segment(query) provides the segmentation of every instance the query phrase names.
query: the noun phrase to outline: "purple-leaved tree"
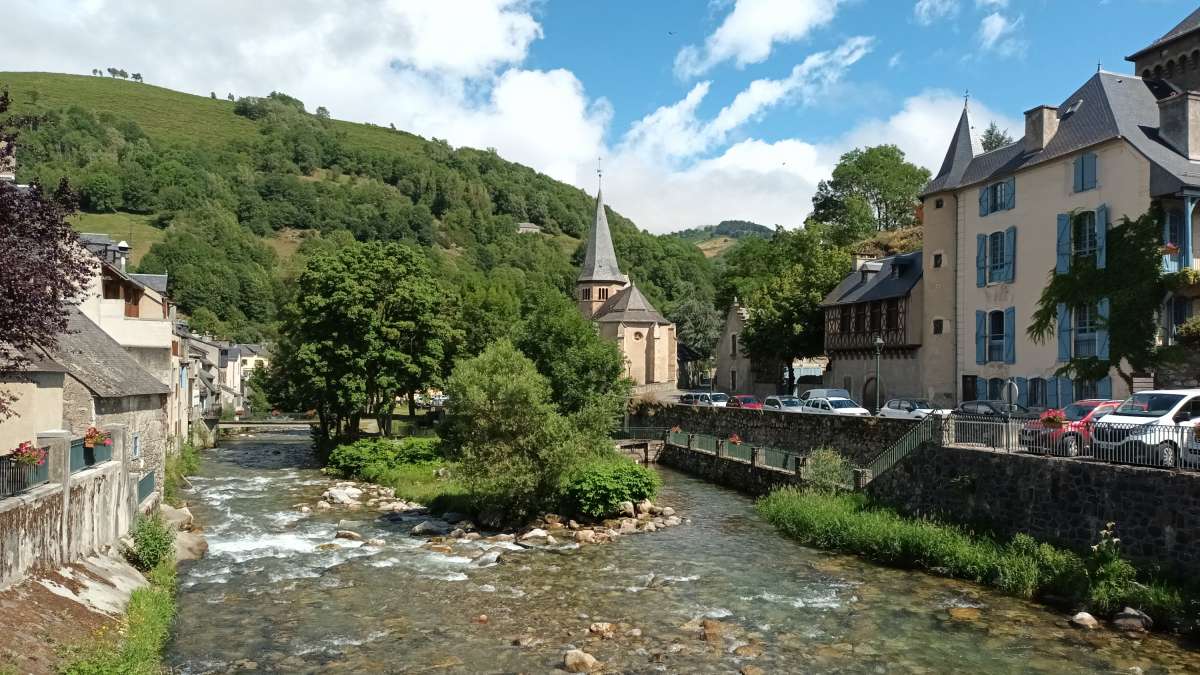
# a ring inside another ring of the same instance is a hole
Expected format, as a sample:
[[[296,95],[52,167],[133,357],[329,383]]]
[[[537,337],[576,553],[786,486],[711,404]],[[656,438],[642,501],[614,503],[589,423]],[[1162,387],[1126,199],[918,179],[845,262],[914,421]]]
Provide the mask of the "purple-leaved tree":
[[[65,180],[52,192],[35,183],[23,188],[0,180],[0,247],[5,259],[0,265],[0,372],[20,375],[38,348],[54,349],[58,337],[66,328],[66,306],[81,296],[95,260],[82,246],[66,218],[75,211],[75,199]],[[34,123],[32,118],[8,115],[11,99],[5,90],[0,92],[0,167],[12,159],[18,130]],[[12,416],[13,393],[0,387],[0,419]]]

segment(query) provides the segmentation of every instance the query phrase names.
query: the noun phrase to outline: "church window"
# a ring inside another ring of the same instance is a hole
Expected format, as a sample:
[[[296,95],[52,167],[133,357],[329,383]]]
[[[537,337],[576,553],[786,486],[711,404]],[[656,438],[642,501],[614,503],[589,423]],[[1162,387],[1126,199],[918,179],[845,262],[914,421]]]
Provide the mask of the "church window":
[[[609,288],[598,288],[598,299],[603,301],[608,299],[609,295]]]
[[[635,341],[640,341],[642,340],[644,336],[642,332],[635,332],[634,337]]]
[[[730,356],[737,357],[737,349],[738,333],[731,333],[730,350]]]
[[[586,301],[591,300],[592,292],[592,288],[583,288],[581,291],[581,299]]]
[[[940,209],[944,207],[944,200],[941,198],[937,198],[935,201],[935,207],[936,209]]]

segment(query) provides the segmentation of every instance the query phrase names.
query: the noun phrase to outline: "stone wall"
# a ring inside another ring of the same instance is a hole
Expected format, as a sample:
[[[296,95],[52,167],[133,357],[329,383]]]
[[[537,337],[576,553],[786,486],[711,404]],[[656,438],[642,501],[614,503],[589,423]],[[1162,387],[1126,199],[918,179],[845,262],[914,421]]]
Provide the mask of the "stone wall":
[[[803,455],[818,447],[831,447],[839,451],[853,464],[864,465],[888,448],[915,425],[914,421],[871,418],[861,418],[754,410],[667,405],[658,407],[643,406],[637,414],[629,415],[628,427],[678,427],[685,432],[706,434],[726,438],[737,433],[747,444],[767,446]]]
[[[166,455],[168,447],[166,395],[156,394],[109,398],[95,397],[91,390],[69,375],[65,379],[63,391],[63,426],[76,438],[82,437],[90,425],[104,430],[116,426],[123,426],[129,432],[131,445],[136,434],[140,456],[130,458],[135,461],[134,469],[142,471],[140,475],[152,470],[156,473],[156,490],[160,491],[163,484]]]
[[[662,464],[708,481],[755,496],[763,495],[778,487],[798,484],[800,482],[794,473],[762,466],[756,466],[741,460],[673,445],[668,442],[658,454],[657,463]]]
[[[966,448],[926,447],[911,454],[888,472],[877,477],[866,487],[870,497],[910,515],[932,516],[942,520],[991,529],[1005,536],[1022,531],[1040,540],[1086,553],[1107,522],[1115,522],[1124,554],[1136,562],[1186,573],[1200,568],[1200,474],[1062,458],[1025,455]]]
[[[1155,387],[1163,389],[1178,388],[1200,388],[1200,348],[1191,346],[1181,351],[1182,360],[1176,363],[1167,364],[1157,369],[1155,373]]]

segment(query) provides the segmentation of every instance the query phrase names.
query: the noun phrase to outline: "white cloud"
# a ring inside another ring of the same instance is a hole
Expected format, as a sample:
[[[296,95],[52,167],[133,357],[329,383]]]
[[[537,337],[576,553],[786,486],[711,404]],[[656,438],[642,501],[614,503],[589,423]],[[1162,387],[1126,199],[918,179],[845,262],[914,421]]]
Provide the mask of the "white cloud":
[[[991,9],[1002,9],[1007,7],[1009,3],[1009,0],[976,0],[975,5],[980,8]]]
[[[721,24],[706,40],[703,46],[690,45],[680,50],[675,59],[675,73],[682,78],[699,76],[723,61],[733,60],[738,67],[760,62],[768,58],[776,42],[786,43],[802,39],[814,29],[829,23],[835,15],[839,0],[735,0],[734,7]]]
[[[889,69],[894,69],[898,67],[902,64],[903,60],[903,52],[895,52],[889,59],[887,64]]]
[[[959,0],[918,0],[914,7],[914,16],[919,24],[927,26],[931,25],[939,20],[955,16],[959,10]]]
[[[1027,47],[1027,42],[1018,36],[1017,32],[1023,22],[1023,15],[1012,20],[999,12],[994,12],[982,18],[978,32],[979,45],[986,51],[993,52],[1002,56],[1011,56],[1022,55]]]

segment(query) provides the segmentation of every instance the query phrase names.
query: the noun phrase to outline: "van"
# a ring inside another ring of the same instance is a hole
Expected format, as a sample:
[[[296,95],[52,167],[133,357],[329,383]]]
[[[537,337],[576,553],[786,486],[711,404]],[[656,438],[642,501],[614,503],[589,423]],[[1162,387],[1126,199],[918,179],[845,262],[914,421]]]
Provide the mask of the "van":
[[[1200,468],[1200,441],[1197,437],[1197,424],[1200,420],[1200,389],[1179,389],[1175,390],[1155,390],[1135,393],[1112,412],[1096,422],[1092,432],[1093,457],[1108,461],[1166,467]]]

